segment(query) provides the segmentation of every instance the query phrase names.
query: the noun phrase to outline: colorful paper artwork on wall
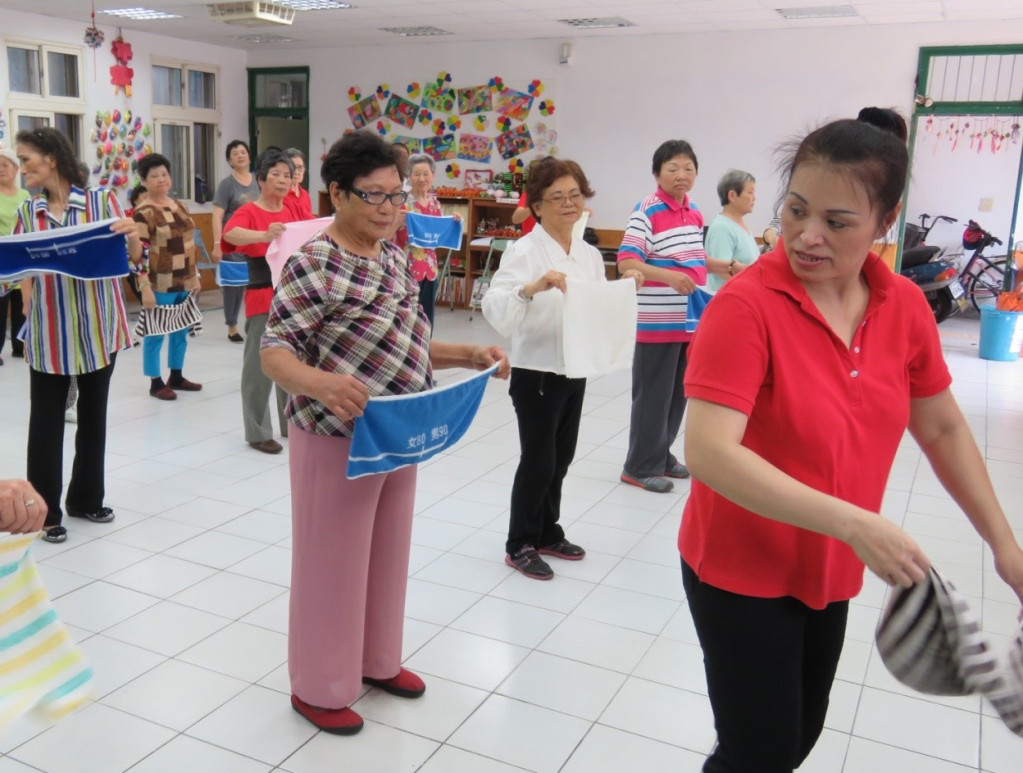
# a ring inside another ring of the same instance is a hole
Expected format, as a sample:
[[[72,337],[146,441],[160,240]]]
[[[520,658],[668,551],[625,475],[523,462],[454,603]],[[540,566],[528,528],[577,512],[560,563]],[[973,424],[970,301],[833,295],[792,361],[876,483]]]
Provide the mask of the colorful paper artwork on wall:
[[[406,128],[412,128],[415,124],[419,109],[416,104],[395,95],[390,97],[385,109],[384,114],[388,119],[397,124]]]
[[[490,163],[493,144],[493,139],[487,136],[462,133],[459,138],[457,158],[482,163]]]
[[[527,94],[509,89],[505,89],[498,94],[495,105],[495,110],[501,115],[519,121],[525,120],[529,113],[534,99]]]
[[[437,161],[448,160],[453,159],[455,155],[455,150],[454,146],[455,134],[445,134],[443,135],[426,138],[422,140],[423,148],[423,152]]]
[[[499,135],[495,139],[497,149],[503,159],[508,160],[527,152],[533,149],[534,145],[530,131],[525,124],[520,124],[512,129]]]
[[[349,115],[353,125],[357,129],[361,129],[381,117],[382,114],[375,95],[356,101],[348,110]]]
[[[347,93],[352,104],[347,109],[353,131],[369,127],[391,142],[402,142],[413,153],[426,153],[437,161],[448,162],[457,159],[483,165],[508,162],[508,169],[522,169],[531,158],[518,158],[525,154],[544,155],[557,153],[557,132],[554,126],[554,101],[539,79],[517,84],[521,90],[511,88],[496,75],[484,85],[453,86],[451,73],[443,72],[430,81],[390,85],[383,82],[364,91],[360,86],[352,86]],[[447,164],[454,170],[458,164]]]
[[[428,110],[449,113],[454,111],[456,102],[455,93],[453,89],[444,87],[444,85],[436,82],[423,87],[422,106]]]
[[[486,112],[492,110],[492,94],[489,85],[458,89],[458,111],[461,115]]]
[[[391,142],[397,144],[404,144],[408,149],[410,154],[417,154],[422,152],[422,141],[420,138],[397,134],[391,135]]]

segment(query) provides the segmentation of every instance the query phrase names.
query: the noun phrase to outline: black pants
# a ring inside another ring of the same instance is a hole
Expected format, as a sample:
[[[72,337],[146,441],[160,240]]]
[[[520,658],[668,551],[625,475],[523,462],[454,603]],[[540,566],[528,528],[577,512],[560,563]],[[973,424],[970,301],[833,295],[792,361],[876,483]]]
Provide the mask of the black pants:
[[[48,509],[46,527],[60,525],[63,516],[61,504],[65,407],[72,377],[45,373],[32,369],[30,373],[30,412],[28,442],[27,478],[43,497]],[[79,390],[78,416],[73,467],[66,500],[68,509],[78,512],[94,512],[102,508],[104,499],[105,449],[108,393],[114,365],[113,361],[109,366],[93,372],[75,376]]]
[[[733,594],[702,582],[683,560],[681,575],[703,653],[709,693],[719,744],[704,764],[703,773],[790,773],[806,759],[823,729],[830,693],[845,636],[848,602],[834,602],[822,610],[814,610],[792,597],[764,599]]]
[[[19,354],[23,352],[23,342],[18,340],[17,336],[25,322],[22,303],[22,294],[18,288],[0,298],[0,349],[1,351],[6,340],[8,327],[7,326],[8,309],[10,309],[10,319],[11,349],[12,353]]]
[[[425,279],[419,282],[419,302],[423,309],[429,321],[431,330],[431,337],[434,326],[436,281]]]
[[[564,538],[564,531],[559,524],[562,483],[575,454],[586,383],[585,379],[571,379],[552,373],[512,368],[509,393],[517,416],[520,442],[520,460],[512,488],[509,535],[505,550],[511,555],[527,544],[539,547],[550,545]]]

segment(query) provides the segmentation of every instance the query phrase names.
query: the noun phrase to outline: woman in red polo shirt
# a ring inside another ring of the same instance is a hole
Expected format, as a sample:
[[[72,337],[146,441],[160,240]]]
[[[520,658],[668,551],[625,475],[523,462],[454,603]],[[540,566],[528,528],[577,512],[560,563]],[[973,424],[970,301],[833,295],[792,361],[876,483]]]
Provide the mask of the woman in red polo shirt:
[[[998,503],[972,435],[953,398],[933,316],[920,292],[869,252],[898,216],[908,165],[907,147],[897,137],[861,122],[844,119],[827,125],[806,136],[791,159],[781,219],[784,242],[725,285],[708,307],[690,350],[685,385],[689,402],[684,454],[694,479],[679,534],[683,581],[703,652],[719,744],[703,767],[704,772],[789,773],[806,758],[821,733],[845,632],[848,601],[861,589],[864,565],[889,584],[907,586],[924,579],[929,560],[905,532],[878,514],[895,453],[907,427],[941,480],[994,553],[998,573],[1023,600],[1023,554]]]

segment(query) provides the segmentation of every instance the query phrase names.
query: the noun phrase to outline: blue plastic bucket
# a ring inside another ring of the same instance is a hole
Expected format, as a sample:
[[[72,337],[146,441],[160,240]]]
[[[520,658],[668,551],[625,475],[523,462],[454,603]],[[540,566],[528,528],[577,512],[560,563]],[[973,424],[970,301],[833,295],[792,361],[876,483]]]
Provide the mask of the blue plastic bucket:
[[[979,348],[979,355],[981,359],[1000,361],[1018,361],[1021,346],[1023,346],[1023,312],[1000,311],[984,306],[981,310],[981,324]]]

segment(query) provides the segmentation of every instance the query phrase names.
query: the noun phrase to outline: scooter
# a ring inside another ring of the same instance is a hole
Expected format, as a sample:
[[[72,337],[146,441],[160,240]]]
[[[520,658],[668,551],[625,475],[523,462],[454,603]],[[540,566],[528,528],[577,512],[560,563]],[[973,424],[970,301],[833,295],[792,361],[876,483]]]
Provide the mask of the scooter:
[[[900,272],[920,287],[929,303],[937,324],[966,308],[966,293],[958,277],[957,263],[960,253],[958,245],[942,248],[924,243],[932,228],[939,222],[957,223],[957,219],[942,215],[933,217],[923,213],[920,217],[920,226],[907,223]]]

